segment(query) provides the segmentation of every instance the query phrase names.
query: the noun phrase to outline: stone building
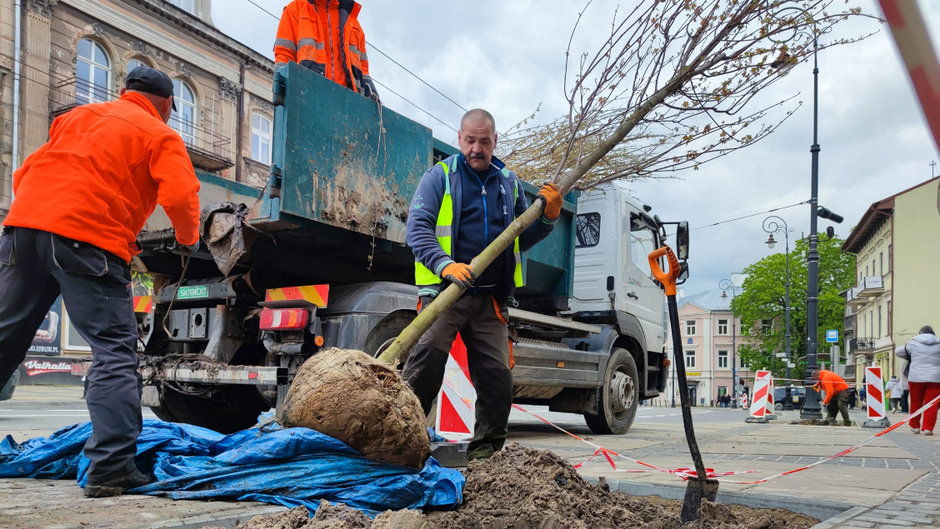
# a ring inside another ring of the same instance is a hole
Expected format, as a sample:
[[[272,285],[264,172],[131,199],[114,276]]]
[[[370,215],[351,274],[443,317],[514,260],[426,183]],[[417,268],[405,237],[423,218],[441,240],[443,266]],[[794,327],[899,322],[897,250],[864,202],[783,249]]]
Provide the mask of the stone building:
[[[204,178],[261,188],[266,180],[270,161],[273,112],[271,92],[272,60],[220,32],[212,25],[210,0],[7,0],[0,3],[0,195],[0,219],[6,215],[12,198],[11,175],[27,156],[46,141],[51,120],[78,105],[116,99],[128,72],[140,63],[166,72],[174,82],[177,108],[169,124],[182,135],[194,165]],[[66,371],[69,358],[87,354],[88,348],[69,324],[66,309],[55,319],[59,329],[56,347],[43,345],[34,352],[51,355],[58,350],[55,364]]]

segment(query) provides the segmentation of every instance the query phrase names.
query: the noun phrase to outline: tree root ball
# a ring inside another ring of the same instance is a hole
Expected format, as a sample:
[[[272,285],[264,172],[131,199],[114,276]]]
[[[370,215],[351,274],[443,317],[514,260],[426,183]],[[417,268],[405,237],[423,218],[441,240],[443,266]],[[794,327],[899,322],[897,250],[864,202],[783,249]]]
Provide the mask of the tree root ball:
[[[307,427],[341,440],[370,459],[420,469],[430,454],[430,443],[425,424],[425,417],[418,399],[393,367],[379,361],[360,351],[329,348],[315,354],[304,362],[290,386],[287,397],[277,413],[278,422],[286,427]]]

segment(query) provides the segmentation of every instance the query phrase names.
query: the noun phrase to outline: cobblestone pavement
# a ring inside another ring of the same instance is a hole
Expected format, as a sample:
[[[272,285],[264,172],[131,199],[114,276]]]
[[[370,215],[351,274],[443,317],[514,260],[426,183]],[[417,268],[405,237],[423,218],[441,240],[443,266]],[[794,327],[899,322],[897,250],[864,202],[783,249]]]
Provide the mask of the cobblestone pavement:
[[[935,528],[940,527],[940,465],[940,445],[920,437],[901,432],[895,440],[898,446],[919,458],[911,461],[914,468],[928,470],[928,473],[902,490],[889,501],[865,511],[834,527],[834,529],[872,529]]]

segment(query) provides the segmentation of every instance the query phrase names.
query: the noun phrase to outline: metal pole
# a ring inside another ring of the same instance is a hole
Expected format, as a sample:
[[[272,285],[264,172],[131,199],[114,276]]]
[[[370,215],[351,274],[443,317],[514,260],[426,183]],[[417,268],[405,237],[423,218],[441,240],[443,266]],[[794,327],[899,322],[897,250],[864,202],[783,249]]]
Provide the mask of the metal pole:
[[[817,59],[818,43],[817,37],[814,33],[813,44],[813,55],[814,59],[813,80],[814,99],[813,106],[813,143],[811,147],[811,175],[810,224],[809,247],[807,255],[808,276],[807,295],[807,362],[804,375],[806,388],[806,396],[801,411],[801,419],[822,419],[818,392],[813,389],[812,372],[817,369],[818,301],[818,284],[819,262],[817,225],[818,205],[818,167],[820,146],[818,142],[818,63]]]
[[[787,385],[791,384],[790,377],[791,379],[790,363],[792,362],[791,353],[791,339],[790,316],[791,309],[790,298],[790,288],[791,284],[790,271],[790,261],[788,239],[788,230],[785,225],[786,276],[785,295],[785,337],[786,371]]]
[[[732,353],[731,357],[732,385],[732,391],[731,408],[738,408],[737,399],[737,388],[738,382],[736,368],[736,340],[735,317],[733,306],[733,302],[736,295],[735,287],[733,281],[728,279],[724,279],[719,282],[719,288],[726,292],[729,287],[732,291],[732,302],[731,307],[732,317],[731,321],[732,329]]]

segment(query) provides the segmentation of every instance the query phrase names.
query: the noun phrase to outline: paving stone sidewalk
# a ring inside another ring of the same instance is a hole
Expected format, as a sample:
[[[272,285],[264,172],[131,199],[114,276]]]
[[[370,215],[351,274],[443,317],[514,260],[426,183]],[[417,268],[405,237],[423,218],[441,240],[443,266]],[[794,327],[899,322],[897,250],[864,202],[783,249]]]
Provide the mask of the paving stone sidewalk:
[[[833,529],[881,529],[940,528],[940,465],[940,444],[902,431],[894,438],[897,445],[918,457],[917,463],[919,467],[928,467],[928,473],[903,489],[890,500],[861,513],[833,527]]]

